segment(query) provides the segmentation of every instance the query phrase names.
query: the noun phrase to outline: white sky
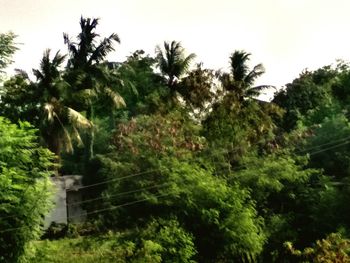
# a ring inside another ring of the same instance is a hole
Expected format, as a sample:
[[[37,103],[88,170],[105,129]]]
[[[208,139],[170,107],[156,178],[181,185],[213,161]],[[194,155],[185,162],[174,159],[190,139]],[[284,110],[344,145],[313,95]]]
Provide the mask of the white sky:
[[[29,71],[38,65],[44,49],[50,48],[54,51],[59,49],[66,52],[61,33],[66,32],[73,36],[79,34],[79,20],[81,15],[101,18],[97,32],[105,36],[115,31],[121,39],[121,43],[110,57],[111,60],[120,61],[137,49],[143,49],[152,55],[156,45],[162,44],[164,40],[180,40],[187,51],[196,53],[198,62],[202,61],[206,67],[217,69],[227,69],[229,56],[235,49],[244,49],[252,54],[252,65],[262,62],[265,66],[267,72],[256,84],[268,84],[280,86],[292,81],[305,68],[314,69],[334,62],[339,58],[350,61],[350,14],[350,1],[346,0],[218,0],[212,1],[198,0],[5,0],[0,0],[0,32],[12,31],[18,35],[17,42],[23,43],[14,58],[15,64],[11,66]]]

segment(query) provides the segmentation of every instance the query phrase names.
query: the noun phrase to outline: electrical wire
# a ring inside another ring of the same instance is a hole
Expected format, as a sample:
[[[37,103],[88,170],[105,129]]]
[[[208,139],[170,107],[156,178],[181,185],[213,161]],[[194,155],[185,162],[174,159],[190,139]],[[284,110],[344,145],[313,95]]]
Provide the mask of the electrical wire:
[[[77,191],[83,189],[90,188],[96,186],[102,185],[110,182],[114,182],[119,181],[130,178],[142,175],[159,171],[161,171],[161,169],[154,169],[156,170],[151,170],[137,173],[128,175],[121,177],[116,178],[104,181],[97,183],[92,184],[80,187],[79,187],[72,189],[66,191],[68,192]]]
[[[350,139],[350,137],[347,137],[340,139],[308,148],[309,149],[304,149],[298,152],[299,154],[304,152],[310,155],[313,155],[321,153],[341,146],[346,145],[350,143],[350,141],[346,141]],[[73,189],[67,190],[66,192],[76,191],[101,185],[111,182],[119,181],[130,178],[150,173],[154,172],[161,171],[160,169],[155,169],[157,170],[153,170],[132,174],[121,177],[108,180],[80,187]],[[157,185],[138,189],[124,192],[113,195],[108,198],[115,197],[133,193],[140,192],[144,190],[147,190],[156,188],[170,184],[171,183],[164,183],[166,184]],[[100,210],[96,210],[91,212],[85,213],[84,215],[96,213],[102,211],[113,209],[132,204],[148,200],[150,199],[143,199],[133,202],[124,204],[110,208]],[[99,197],[100,198],[89,199],[79,202],[71,203],[66,206],[72,206],[99,200],[103,199],[108,197]],[[307,153],[307,151],[324,146],[332,144],[337,142],[341,142],[344,141],[346,142],[330,146],[324,149],[321,149],[315,152]],[[247,165],[241,165],[236,167],[233,171],[236,171],[246,166]],[[16,217],[17,216],[7,216],[5,217],[1,217],[0,220]],[[1,234],[6,231],[0,231]],[[38,201],[40,200],[40,196],[37,200]],[[223,164],[228,164],[226,163],[220,163]],[[26,190],[30,187],[29,185]],[[228,153],[228,151],[225,152]],[[82,215],[77,215],[80,216]],[[19,228],[14,228],[17,229]]]
[[[327,143],[316,145],[312,147],[305,149],[303,149],[298,152],[295,153],[299,154],[302,154],[303,152],[307,152],[311,150],[316,149],[320,147],[332,144],[338,142],[347,141],[345,140],[350,140],[350,136],[348,137],[347,137],[340,139],[332,141],[331,141]]]
[[[141,175],[164,170],[165,169],[154,169],[156,170],[151,170],[128,175],[122,177],[111,179],[97,183],[92,184],[79,187],[73,189],[67,190],[67,192],[76,191],[81,190],[79,189],[84,189],[105,184],[111,182],[119,181]],[[304,149],[299,152],[297,152],[297,154],[301,154],[302,152],[306,152],[312,149],[313,149],[327,145],[340,141],[346,140],[350,139],[350,136],[342,139],[341,139],[326,143],[315,146],[308,149]],[[236,152],[240,149],[236,148],[236,150],[232,151],[225,151],[226,154]],[[348,142],[344,143],[346,144],[340,144],[339,146],[333,147],[330,149],[334,148],[350,143]],[[315,153],[310,153],[308,154],[313,155],[316,153],[321,152],[323,151],[321,149],[320,151],[316,151]],[[258,145],[258,143],[254,144],[252,145]]]
[[[350,141],[345,141],[347,142],[337,144],[324,149],[321,149],[317,151],[309,153],[304,153],[309,155],[311,155],[310,156],[318,154],[336,148],[346,145],[350,143]],[[229,169],[229,167],[225,168],[231,171],[238,171],[246,166],[246,164],[242,164],[242,165],[237,166],[232,170]],[[230,164],[226,162],[216,162],[216,163],[230,166]],[[224,170],[224,167],[223,169],[220,170]],[[324,145],[326,145],[325,143]]]
[[[85,201],[75,202],[71,203],[66,206],[69,207],[83,204],[88,203],[95,201],[106,199],[114,198],[115,197],[127,195],[129,194],[141,192],[145,190],[157,189],[161,189],[166,186],[170,185],[172,183],[163,183],[165,184],[160,184],[147,187],[144,187],[139,189],[127,191],[119,193],[112,195],[104,196],[96,198],[84,200]]]
[[[83,201],[71,203],[66,205],[64,208],[60,208],[62,209],[66,209],[66,207],[70,207],[82,204],[89,203],[95,201],[112,198],[116,197],[144,191],[144,190],[159,189],[165,188],[165,186],[167,186],[171,184],[172,183],[163,183],[165,184],[161,184],[150,186],[144,187],[134,190],[127,191],[118,193],[113,195],[99,197],[97,198],[87,199]],[[10,215],[12,216],[0,217],[0,220],[17,217],[17,215]],[[40,195],[36,200],[33,206],[30,210],[34,209],[38,201],[40,200]]]
[[[71,218],[79,217],[88,215],[95,214],[108,211],[114,210],[119,208],[136,204],[141,203],[146,201],[151,200],[155,198],[161,198],[167,196],[168,196],[172,193],[165,193],[167,194],[162,194],[153,196],[151,197],[129,202],[111,207],[102,209],[100,209],[85,213],[81,213],[81,214],[70,217]],[[6,230],[0,230],[0,233],[4,233],[13,231],[18,230],[29,226],[21,226],[21,227],[5,229]]]

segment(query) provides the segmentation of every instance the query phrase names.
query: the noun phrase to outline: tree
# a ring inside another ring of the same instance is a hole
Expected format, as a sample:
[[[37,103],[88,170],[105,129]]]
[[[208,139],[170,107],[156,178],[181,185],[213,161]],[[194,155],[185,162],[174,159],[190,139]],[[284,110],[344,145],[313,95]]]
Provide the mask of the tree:
[[[104,156],[99,156],[101,167],[97,172],[100,176],[116,182],[109,185],[103,195],[107,200],[105,204],[106,208],[125,203],[135,203],[135,205],[114,210],[104,216],[104,225],[119,228],[127,228],[131,226],[141,226],[155,218],[169,219],[174,216],[189,234],[193,235],[195,248],[199,252],[197,260],[201,262],[219,262],[225,258],[240,259],[249,255],[253,257],[261,252],[265,236],[262,232],[260,222],[256,215],[254,203],[250,201],[249,193],[236,185],[228,185],[226,181],[215,176],[208,162],[203,158],[202,151],[206,144],[204,138],[199,135],[200,126],[192,121],[189,117],[176,112],[163,116],[157,114],[150,116],[141,116],[120,124],[112,139],[111,152]],[[141,173],[140,176],[129,177],[119,181],[118,179],[134,173]],[[131,195],[121,195],[114,199],[120,192],[129,192]]]
[[[265,73],[265,70],[262,64],[258,64],[254,66],[252,70],[250,70],[247,64],[249,62],[251,54],[244,51],[240,51],[236,50],[230,57],[230,73],[223,73],[220,78],[224,89],[225,90],[234,94],[238,102],[243,102],[244,99],[249,98],[254,98],[260,95],[261,91],[271,86],[267,85],[253,86],[256,79]]]
[[[22,122],[18,125],[12,124],[7,120],[0,116],[0,262],[20,262],[19,259],[24,256],[31,241],[37,239],[40,235],[43,216],[48,212],[50,205],[51,190],[49,178],[53,173],[53,154],[38,145],[37,140],[36,131],[27,122]]]
[[[72,153],[73,149],[73,140],[81,144],[80,133],[91,128],[92,124],[85,117],[70,106],[67,99],[69,91],[67,83],[62,79],[61,72],[59,68],[64,61],[65,56],[62,56],[58,51],[52,59],[50,57],[50,50],[46,50],[41,61],[39,69],[34,69],[33,72],[37,81],[31,81],[26,73],[22,71],[17,71],[17,74],[4,83],[3,93],[0,105],[0,113],[16,123],[22,120],[28,121],[40,130],[42,141],[52,152],[56,154],[58,163],[60,163],[60,157],[62,152]]]
[[[284,250],[283,243],[291,240],[299,245],[303,242],[308,243],[313,241],[314,236],[311,230],[320,226],[315,226],[316,221],[310,222],[310,218],[315,215],[308,205],[321,208],[325,202],[312,202],[311,198],[313,191],[318,193],[322,191],[313,184],[322,174],[320,170],[304,168],[308,161],[306,156],[298,157],[294,156],[285,150],[281,150],[272,154],[265,154],[261,156],[254,154],[250,150],[250,156],[245,156],[242,161],[240,167],[235,169],[229,174],[225,173],[230,183],[237,183],[252,193],[251,196],[255,203],[258,214],[264,221],[264,232],[268,238],[261,256],[262,262],[284,262]],[[328,219],[327,209],[323,211]],[[335,221],[329,221],[331,225]]]
[[[120,40],[117,34],[113,33],[96,44],[98,35],[95,31],[98,24],[98,19],[85,18],[81,17],[80,21],[81,33],[77,36],[78,42],[71,41],[68,35],[64,33],[64,41],[68,48],[70,56],[68,62],[67,69],[68,71],[65,78],[72,88],[71,97],[71,102],[80,110],[86,110],[86,117],[89,121],[93,121],[94,115],[94,109],[95,105],[102,96],[98,96],[102,94],[106,96],[113,102],[113,107],[120,107],[125,105],[123,98],[115,91],[113,87],[109,87],[110,82],[108,77],[106,65],[100,65],[109,53],[114,50],[114,42],[120,43]],[[92,129],[86,135],[84,140],[85,150],[85,157],[86,161],[90,160],[93,156],[94,134],[94,130]]]
[[[164,50],[159,46],[156,47],[157,60],[158,66],[161,72],[167,79],[167,85],[170,90],[170,92],[174,94],[176,90],[176,84],[179,79],[187,72],[191,63],[195,57],[194,52],[185,57],[185,51],[180,42],[172,41],[171,43],[167,42],[164,42]]]
[[[204,118],[209,112],[213,104],[217,100],[220,95],[218,88],[215,84],[216,76],[213,70],[203,68],[201,64],[197,64],[197,67],[193,70],[189,72],[187,76],[182,79],[178,85],[178,90],[192,114],[199,119]]]
[[[8,33],[1,33],[0,36],[0,74],[2,74],[4,69],[10,64],[12,63],[12,59],[11,61],[12,56],[18,48],[16,46],[14,42],[16,36],[14,33],[10,32]]]
[[[274,97],[273,102],[285,110],[286,112],[283,118],[278,124],[282,128],[287,131],[290,131],[296,127],[298,123],[303,117],[312,114],[312,112],[319,112],[322,108],[324,113],[327,108],[332,109],[337,103],[332,97],[332,85],[336,79],[335,76],[340,74],[335,70],[328,66],[324,67],[312,72],[306,70],[301,73],[299,77],[295,79],[290,83],[287,84],[285,89],[283,89],[277,92]],[[341,93],[339,83],[335,91]],[[325,115],[323,115],[318,121],[322,122]],[[332,111],[328,110],[329,116],[333,115]],[[343,93],[342,97],[344,97]]]
[[[263,148],[269,141],[273,140],[275,127],[274,118],[281,118],[282,110],[274,104],[261,101],[255,98],[261,90],[269,86],[266,85],[254,87],[253,85],[255,80],[264,73],[263,65],[258,64],[250,71],[247,63],[249,60],[250,54],[243,51],[235,51],[230,58],[231,73],[219,73],[219,79],[221,80],[222,94],[218,94],[218,99],[213,103],[212,110],[203,121],[204,131],[204,135],[208,140],[211,145],[213,152],[218,152],[218,158],[221,163],[226,162],[226,166],[237,165],[241,157],[249,151],[259,150],[259,147]]]
[[[167,110],[163,99],[169,96],[169,91],[167,90],[162,77],[158,74],[154,72],[154,68],[157,62],[156,59],[147,54],[142,50],[137,50],[129,56],[120,66],[119,70],[123,78],[121,79],[132,80],[134,89],[127,88],[121,90],[121,96],[125,99],[127,107],[123,110],[127,111],[128,117],[133,117],[139,114],[152,114],[156,112],[166,112]]]
[[[50,60],[50,50],[46,50],[40,64],[40,69],[34,70],[33,71],[37,79],[36,87],[40,113],[40,131],[49,149],[58,156],[60,156],[62,150],[69,152],[73,152],[73,147],[72,140],[74,139],[81,143],[79,132],[80,129],[90,129],[92,126],[91,122],[75,110],[67,105],[66,96],[67,84],[62,80],[59,68],[64,61],[65,57],[61,55],[58,51],[52,60]]]
[[[4,82],[2,89],[1,99],[0,104],[0,115],[6,117],[14,123],[18,123],[21,119],[27,121],[33,125],[37,128],[39,128],[39,113],[37,92],[34,86],[34,83],[29,79],[28,75],[24,72],[17,71],[17,73]]]

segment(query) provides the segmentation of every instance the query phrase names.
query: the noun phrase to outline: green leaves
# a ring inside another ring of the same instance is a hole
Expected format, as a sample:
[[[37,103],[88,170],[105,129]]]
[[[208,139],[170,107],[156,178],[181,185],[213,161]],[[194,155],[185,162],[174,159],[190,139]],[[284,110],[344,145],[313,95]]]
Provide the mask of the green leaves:
[[[48,212],[50,206],[51,186],[49,178],[53,173],[54,165],[53,163],[54,157],[49,151],[38,146],[36,134],[37,131],[32,129],[28,123],[22,123],[18,126],[0,117],[0,254],[0,258],[6,262],[19,262],[18,260],[25,255],[26,248],[31,240],[38,238],[40,234],[40,226],[43,222],[43,215]]]
[[[249,193],[234,184],[230,185],[224,180],[214,176],[211,169],[206,169],[201,162],[201,152],[206,144],[204,139],[199,135],[200,127],[187,118],[178,113],[173,113],[166,116],[157,115],[149,116],[141,116],[119,126],[114,137],[114,147],[103,161],[101,172],[107,179],[117,179],[131,173],[144,172],[139,175],[126,178],[109,186],[105,194],[107,201],[106,206],[116,206],[127,203],[142,201],[142,203],[128,207],[121,207],[110,213],[105,218],[105,224],[118,220],[117,227],[128,226],[127,222],[141,224],[155,217],[164,219],[174,216],[189,234],[194,236],[194,244],[199,254],[198,260],[202,262],[212,262],[221,258],[241,258],[242,254],[256,255],[261,252],[265,237],[262,231],[261,222],[256,213],[254,205],[250,200]],[[117,193],[131,193],[116,197]],[[121,156],[118,152],[124,152]]]
[[[167,77],[167,81],[169,89],[173,91],[176,80],[181,78],[180,77],[186,73],[191,63],[195,57],[195,54],[192,53],[186,57],[184,53],[184,48],[182,47],[180,42],[173,41],[170,43],[164,41],[164,52],[158,45],[156,49],[158,66],[160,69],[163,75]]]
[[[262,64],[255,65],[251,71],[247,64],[250,59],[251,54],[244,51],[240,51],[236,50],[230,57],[230,73],[222,73],[220,77],[221,82],[223,87],[225,91],[232,93],[237,101],[238,102],[242,103],[244,99],[253,98],[257,97],[261,92],[261,91],[272,86],[265,85],[253,87],[255,80],[266,72]]]
[[[17,48],[15,43],[14,42],[16,36],[14,33],[10,32],[8,33],[1,33],[0,36],[0,73],[3,73],[3,71],[8,65],[12,63],[12,59],[11,61],[12,56],[18,48]]]

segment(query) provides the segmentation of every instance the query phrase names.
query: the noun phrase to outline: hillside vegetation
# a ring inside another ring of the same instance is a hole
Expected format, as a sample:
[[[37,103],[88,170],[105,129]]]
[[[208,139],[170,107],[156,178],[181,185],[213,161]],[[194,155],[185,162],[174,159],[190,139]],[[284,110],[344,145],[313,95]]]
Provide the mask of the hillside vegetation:
[[[259,95],[274,88],[267,84],[256,86],[256,81],[265,71],[262,64],[250,65],[251,54],[242,50],[233,51],[229,58],[228,70],[217,71],[195,63],[196,55],[186,51],[180,41],[165,42],[157,47],[154,56],[137,49],[121,63],[107,60],[107,56],[122,41],[115,32],[106,37],[98,35],[98,19],[81,17],[81,31],[75,36],[64,35],[66,54],[45,50],[39,68],[33,70],[34,77],[20,69],[10,77],[3,73],[17,47],[13,33],[0,34],[0,69],[2,75],[0,111],[0,262],[7,262],[225,262],[350,262],[350,92],[350,66],[342,62],[312,71],[302,71],[298,77],[276,92],[271,102],[259,101]],[[87,211],[87,221],[82,225],[52,226],[46,232],[42,230],[42,222],[50,207],[52,192],[49,176],[83,175],[83,209]]]

